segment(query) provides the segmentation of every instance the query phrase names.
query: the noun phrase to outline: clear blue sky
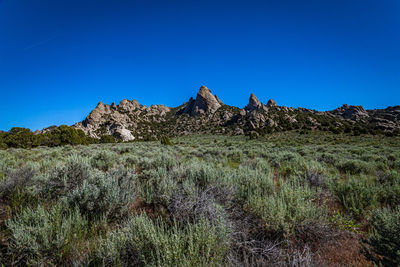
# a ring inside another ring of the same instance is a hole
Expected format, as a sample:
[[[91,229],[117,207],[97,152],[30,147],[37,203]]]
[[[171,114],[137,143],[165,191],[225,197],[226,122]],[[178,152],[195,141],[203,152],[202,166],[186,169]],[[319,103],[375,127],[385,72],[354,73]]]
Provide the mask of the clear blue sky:
[[[271,97],[280,105],[327,110],[336,108],[344,103],[362,105],[367,108],[380,108],[400,104],[400,0],[334,0],[214,1],[201,0],[195,1],[107,0],[0,0],[0,129],[7,130],[14,126],[27,127],[33,130],[52,125],[69,124],[82,120],[100,100],[106,103],[117,102],[125,98],[134,99],[145,105],[164,103],[169,106],[177,106],[196,94],[200,85],[207,85],[224,103],[241,107],[246,105],[251,91],[264,103]]]

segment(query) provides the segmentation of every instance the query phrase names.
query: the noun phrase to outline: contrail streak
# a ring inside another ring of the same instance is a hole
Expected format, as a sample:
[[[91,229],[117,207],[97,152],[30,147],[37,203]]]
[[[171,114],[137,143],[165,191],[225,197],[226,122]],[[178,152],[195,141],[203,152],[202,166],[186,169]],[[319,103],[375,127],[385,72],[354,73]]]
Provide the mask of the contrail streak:
[[[49,38],[36,43],[34,43],[28,46],[23,49],[24,51],[29,50],[38,46],[43,45],[52,40],[56,37],[54,36]]]

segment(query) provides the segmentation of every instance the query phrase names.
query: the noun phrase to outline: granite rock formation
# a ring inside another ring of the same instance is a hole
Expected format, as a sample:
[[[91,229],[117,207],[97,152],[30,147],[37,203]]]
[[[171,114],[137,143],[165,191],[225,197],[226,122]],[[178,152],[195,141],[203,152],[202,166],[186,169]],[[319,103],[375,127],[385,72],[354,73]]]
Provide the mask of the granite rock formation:
[[[355,130],[364,133],[383,133],[400,134],[400,106],[389,107],[385,109],[366,110],[361,106],[344,105],[334,110],[322,112],[304,108],[296,108],[280,106],[271,98],[265,105],[252,93],[247,104],[243,109],[225,104],[205,86],[201,86],[195,99],[191,97],[188,102],[174,108],[159,105],[143,106],[138,101],[124,99],[118,105],[114,103],[110,105],[99,102],[95,109],[81,122],[74,124],[75,128],[82,129],[86,134],[98,139],[103,135],[111,135],[123,141],[142,140],[155,140],[166,134],[171,136],[206,133],[235,135],[248,134],[255,131],[261,134],[277,131],[296,130],[317,130],[349,133]],[[51,131],[51,127],[43,130],[44,131]]]
[[[191,116],[195,116],[201,114],[211,114],[216,113],[214,112],[223,105],[222,101],[219,100],[217,96],[212,95],[211,90],[204,86],[201,86],[201,87],[197,95],[196,99],[191,98],[188,103],[183,113],[190,114]]]

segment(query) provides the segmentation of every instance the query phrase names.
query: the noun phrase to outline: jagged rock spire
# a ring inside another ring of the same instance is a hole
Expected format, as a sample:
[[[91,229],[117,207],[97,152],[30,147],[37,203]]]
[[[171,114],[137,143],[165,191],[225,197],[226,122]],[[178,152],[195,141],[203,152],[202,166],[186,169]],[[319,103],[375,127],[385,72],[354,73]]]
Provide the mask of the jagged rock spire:
[[[251,93],[249,100],[249,102],[245,108],[245,110],[249,110],[248,111],[259,109],[263,105],[253,93]]]
[[[184,111],[184,113],[190,114],[191,116],[195,116],[199,114],[201,114],[214,113],[217,109],[223,105],[222,101],[219,100],[216,96],[212,95],[211,90],[209,89],[205,86],[201,86],[195,100],[193,99],[189,100]]]
[[[95,109],[100,109],[100,110],[105,108],[105,105],[101,100],[97,105]]]
[[[273,99],[269,99],[268,103],[267,101],[267,106],[270,107],[276,107],[277,105],[277,104]]]

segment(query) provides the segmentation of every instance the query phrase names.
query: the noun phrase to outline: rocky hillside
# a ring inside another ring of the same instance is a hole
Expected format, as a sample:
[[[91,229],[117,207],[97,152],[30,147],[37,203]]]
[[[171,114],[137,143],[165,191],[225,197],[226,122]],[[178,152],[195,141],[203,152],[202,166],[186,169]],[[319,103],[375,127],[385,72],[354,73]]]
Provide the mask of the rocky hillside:
[[[104,135],[111,135],[124,141],[137,140],[150,140],[157,139],[163,135],[186,135],[192,133],[213,133],[234,135],[247,134],[258,135],[278,131],[295,130],[314,130],[331,131],[337,133],[369,134],[383,133],[390,135],[398,135],[400,131],[400,106],[390,107],[384,109],[366,110],[361,106],[353,106],[345,104],[341,107],[331,111],[321,112],[304,108],[294,108],[277,105],[275,101],[271,99],[264,105],[254,94],[250,94],[249,103],[242,109],[225,104],[206,87],[202,85],[195,99],[191,98],[181,106],[173,108],[162,105],[153,105],[148,107],[140,104],[135,100],[122,100],[117,106],[114,102],[110,105],[99,102],[95,109],[90,113],[84,121],[77,123],[72,127],[80,129],[92,137],[99,138]]]

